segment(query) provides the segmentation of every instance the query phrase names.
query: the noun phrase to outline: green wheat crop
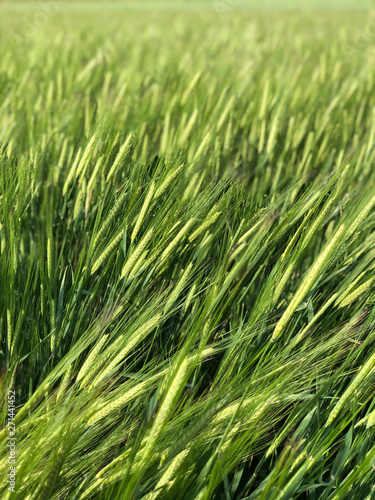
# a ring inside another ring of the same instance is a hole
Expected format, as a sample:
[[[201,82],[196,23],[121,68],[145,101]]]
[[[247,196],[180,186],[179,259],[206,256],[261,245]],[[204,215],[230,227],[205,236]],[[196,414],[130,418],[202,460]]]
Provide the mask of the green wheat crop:
[[[0,442],[1,499],[208,500],[372,499],[375,480],[375,133],[374,14],[365,10],[252,10],[251,2],[215,1],[162,3],[50,2],[0,3],[0,386],[2,396]],[[10,456],[9,439],[15,438],[16,457]],[[9,478],[14,459],[15,481]]]

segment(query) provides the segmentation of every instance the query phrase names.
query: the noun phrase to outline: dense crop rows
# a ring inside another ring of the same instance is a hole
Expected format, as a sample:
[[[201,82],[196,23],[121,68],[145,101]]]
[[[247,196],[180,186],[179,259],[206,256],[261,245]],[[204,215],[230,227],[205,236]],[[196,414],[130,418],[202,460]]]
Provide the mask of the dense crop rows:
[[[367,25],[369,17],[359,13],[260,14],[228,12],[224,17],[213,8],[181,14],[156,11],[73,12],[62,8],[30,32],[30,18],[8,13],[0,19],[0,351],[3,369],[0,384],[5,403],[9,389],[14,388],[16,398],[16,494],[8,491],[7,404],[2,407],[0,497],[23,499],[260,499],[264,500],[370,498],[374,481],[375,283],[375,94],[374,53],[371,43],[355,44],[353,27]]]

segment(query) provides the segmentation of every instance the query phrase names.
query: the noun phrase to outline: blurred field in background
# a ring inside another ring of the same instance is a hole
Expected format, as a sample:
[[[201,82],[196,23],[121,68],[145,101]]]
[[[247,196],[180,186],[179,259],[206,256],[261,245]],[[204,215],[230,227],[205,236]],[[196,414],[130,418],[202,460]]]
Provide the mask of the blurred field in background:
[[[39,8],[44,3],[56,3],[67,9],[77,9],[83,6],[87,9],[108,8],[140,9],[149,8],[167,9],[169,8],[194,9],[212,9],[219,8],[228,10],[247,9],[257,10],[280,9],[296,9],[300,10],[317,9],[336,9],[340,10],[353,9],[368,9],[374,6],[373,0],[306,0],[302,2],[298,0],[219,0],[140,0],[136,1],[126,0],[81,0],[77,2],[70,0],[47,0],[39,2],[35,0],[16,0],[12,2],[8,0],[0,0],[0,4],[6,5],[9,8]]]

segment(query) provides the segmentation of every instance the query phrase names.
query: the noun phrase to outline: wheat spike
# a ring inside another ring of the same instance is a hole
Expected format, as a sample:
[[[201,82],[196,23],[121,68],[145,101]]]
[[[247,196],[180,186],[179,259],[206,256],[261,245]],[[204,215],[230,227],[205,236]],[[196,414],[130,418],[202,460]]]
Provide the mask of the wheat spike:
[[[146,463],[154,445],[160,434],[164,426],[165,422],[169,416],[173,406],[176,397],[180,390],[188,369],[189,367],[189,363],[188,359],[184,359],[177,370],[171,382],[168,390],[161,404],[154,421],[152,428],[148,437],[146,445],[143,450],[141,463],[144,464]]]
[[[356,289],[344,298],[339,304],[339,308],[342,308],[347,306],[351,304],[367,290],[371,287],[375,280],[375,278],[371,278]]]
[[[156,314],[154,318],[153,318],[137,329],[131,337],[127,342],[125,346],[115,357],[109,364],[105,369],[95,380],[92,385],[95,385],[101,382],[107,375],[111,373],[114,368],[121,362],[125,359],[125,358],[141,341],[145,339],[150,332],[157,326],[161,318],[161,314]]]
[[[137,261],[141,255],[143,251],[151,239],[154,233],[154,229],[152,227],[142,239],[132,253],[127,261],[124,265],[119,279],[123,279],[127,274],[134,272],[134,266]]]
[[[103,263],[109,256],[112,251],[119,243],[121,241],[123,237],[124,231],[122,228],[101,254],[94,263],[91,269],[91,274],[95,273],[101,266]]]
[[[99,171],[103,165],[104,161],[104,156],[101,156],[97,161],[91,176],[87,184],[87,191],[89,191],[93,188],[94,182],[95,182]]]
[[[12,317],[11,313],[9,309],[7,309],[7,342],[9,354],[9,357],[11,357],[12,353],[12,333],[13,329],[12,328]]]
[[[143,205],[139,214],[135,225],[131,236],[131,242],[133,242],[136,237],[138,233],[144,218],[149,207],[149,205],[153,196],[155,188],[155,184],[153,181],[150,186],[149,190],[145,199]]]
[[[86,170],[89,161],[93,153],[98,139],[98,135],[97,132],[95,132],[89,142],[87,146],[77,167],[76,174],[78,176],[82,173],[85,168]]]
[[[165,305],[164,312],[166,315],[173,306],[178,298],[178,297],[185,286],[186,283],[189,278],[191,270],[193,266],[193,263],[190,263],[185,270],[182,275],[181,278],[178,283],[173,290],[170,296]]]
[[[189,242],[193,242],[197,237],[209,227],[216,221],[222,212],[220,211],[219,211],[210,216],[208,216],[205,222],[191,234],[189,238]]]
[[[150,387],[150,381],[146,381],[139,384],[125,392],[121,397],[117,398],[114,402],[110,403],[103,403],[99,408],[97,412],[87,421],[87,426],[93,425],[120,409],[132,400],[141,395]]]
[[[108,336],[108,334],[106,334],[101,337],[92,350],[86,359],[79,372],[78,373],[76,380],[78,382],[85,377],[86,377],[92,366],[101,349],[107,340]]]
[[[104,233],[108,228],[113,221],[116,216],[121,208],[126,197],[128,193],[128,192],[124,187],[120,195],[116,201],[113,207],[105,219],[98,232],[95,238],[94,242],[94,246],[96,246],[101,239]]]
[[[176,236],[169,244],[163,252],[161,256],[161,262],[165,261],[165,260],[174,248],[184,236],[194,221],[194,218],[191,218],[183,227]]]
[[[130,150],[131,144],[133,140],[133,135],[134,134],[130,133],[127,138],[125,142],[121,147],[114,161],[114,162],[107,175],[106,181],[108,182],[113,175],[126,158]]]
[[[165,191],[171,183],[178,175],[181,171],[183,167],[182,165],[176,169],[169,174],[156,191],[155,194],[155,199],[159,198]]]
[[[72,181],[73,177],[76,172],[76,169],[81,156],[81,148],[79,148],[74,161],[70,170],[67,178],[63,187],[63,195],[65,196],[70,185]]]
[[[367,361],[357,374],[333,409],[330,414],[324,427],[330,426],[355,391],[356,389],[373,370],[375,366],[375,353],[373,353],[368,359]]]

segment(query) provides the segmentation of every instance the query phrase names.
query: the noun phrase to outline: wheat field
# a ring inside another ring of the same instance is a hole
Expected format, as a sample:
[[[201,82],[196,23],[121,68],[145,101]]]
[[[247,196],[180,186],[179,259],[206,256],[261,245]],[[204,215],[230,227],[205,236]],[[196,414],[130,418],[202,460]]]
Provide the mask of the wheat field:
[[[69,3],[63,0],[0,3],[0,381],[2,399],[0,498],[38,500],[82,499],[205,500],[373,499],[375,474],[375,72],[375,13],[364,3],[287,5],[268,6],[234,0],[211,2]]]

